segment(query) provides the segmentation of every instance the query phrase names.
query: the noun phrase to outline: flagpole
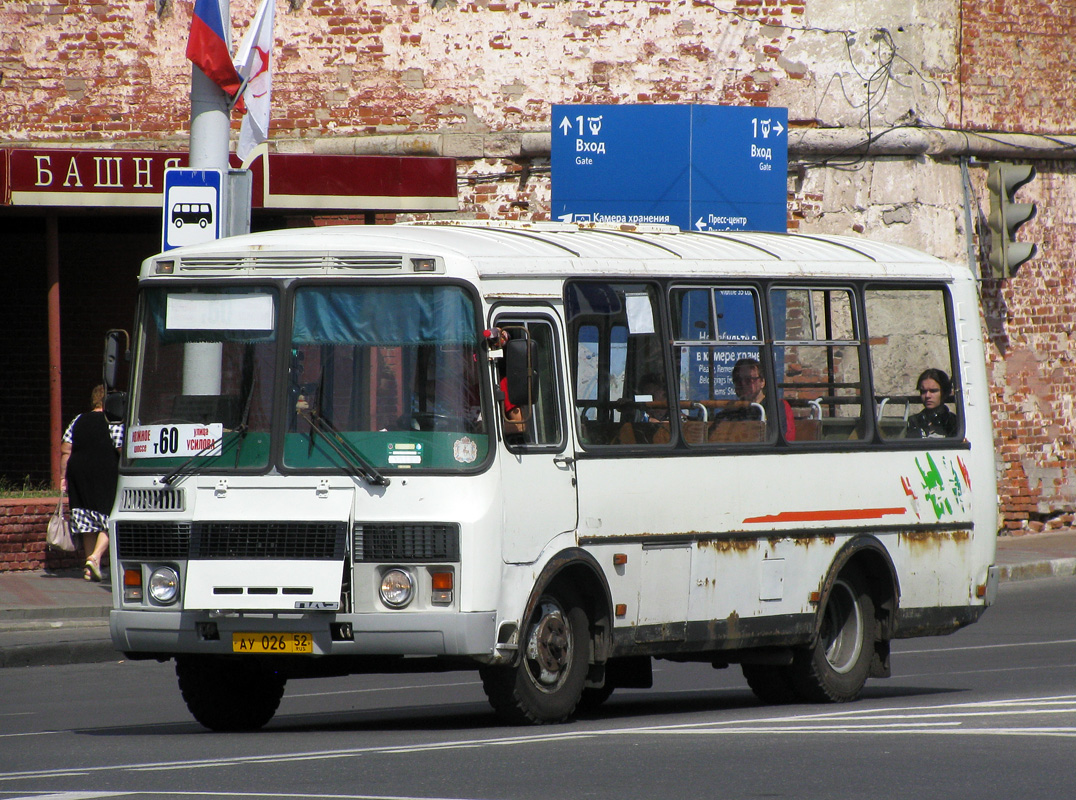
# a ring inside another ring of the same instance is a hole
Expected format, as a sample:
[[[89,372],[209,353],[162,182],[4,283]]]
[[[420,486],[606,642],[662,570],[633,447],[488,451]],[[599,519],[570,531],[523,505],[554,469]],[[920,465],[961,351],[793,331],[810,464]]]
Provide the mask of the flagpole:
[[[190,99],[191,103],[191,120],[189,150],[189,166],[194,169],[219,169],[227,171],[229,164],[230,99],[223,89],[204,74],[200,68],[192,64]],[[230,20],[230,0],[219,0],[222,20]],[[230,22],[225,24],[226,37],[230,31]]]
[[[192,169],[220,169],[226,177],[229,167],[230,100],[226,92],[196,65],[192,63],[190,98],[191,106],[191,118],[188,166]],[[185,343],[184,347],[183,394],[211,395],[220,393],[222,369],[220,343]],[[219,0],[221,18],[224,22],[224,40],[230,52],[230,0]]]

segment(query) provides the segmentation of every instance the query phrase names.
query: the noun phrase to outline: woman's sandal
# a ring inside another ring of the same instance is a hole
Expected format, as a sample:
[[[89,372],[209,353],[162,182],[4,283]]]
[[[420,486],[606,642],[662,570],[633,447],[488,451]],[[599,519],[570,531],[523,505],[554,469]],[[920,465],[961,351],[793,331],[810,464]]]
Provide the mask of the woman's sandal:
[[[85,563],[84,579],[90,581],[88,580],[102,581],[102,575],[98,563],[91,559],[87,559]]]

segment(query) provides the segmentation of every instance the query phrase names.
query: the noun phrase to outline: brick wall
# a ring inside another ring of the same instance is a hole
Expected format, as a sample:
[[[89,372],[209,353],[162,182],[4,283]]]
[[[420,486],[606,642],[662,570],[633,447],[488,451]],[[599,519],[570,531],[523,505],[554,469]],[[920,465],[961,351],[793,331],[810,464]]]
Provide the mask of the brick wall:
[[[74,553],[66,553],[48,548],[45,539],[48,519],[55,509],[57,497],[28,499],[0,499],[0,572],[26,570],[73,568],[81,566],[85,558],[79,550]],[[81,547],[81,541],[76,541],[77,546]]]
[[[849,5],[845,0],[690,0],[546,2],[482,0],[306,0],[277,4],[272,146],[285,151],[428,153],[419,138],[383,151],[386,136],[443,133],[442,154],[458,157],[461,217],[548,220],[550,205],[549,155],[522,151],[520,137],[549,130],[553,103],[716,103],[785,106],[792,127],[874,139],[873,150],[792,156],[789,178],[789,227],[803,232],[852,233],[915,246],[950,260],[965,261],[968,235],[978,257],[987,207],[985,155],[970,164],[972,231],[965,231],[963,178],[954,155],[887,147],[894,134],[938,129],[1049,134],[1071,131],[1076,109],[1070,42],[1076,39],[1076,3],[1066,0],[891,0]],[[0,0],[0,134],[8,144],[183,148],[188,143],[190,66],[184,57],[192,0],[105,2],[101,0]],[[1016,532],[1065,524],[1076,508],[1074,368],[1076,177],[1069,151],[1049,161],[1036,156],[1039,176],[1020,195],[1039,203],[1039,215],[1020,235],[1041,243],[1040,254],[1010,281],[984,281],[983,294],[1004,528]],[[109,322],[71,307],[70,296],[125,284],[143,245],[116,237],[117,247],[99,246],[120,231],[115,225],[64,253],[64,419],[78,411],[95,380],[101,329],[129,324],[128,297],[100,301],[116,313]],[[26,320],[25,341],[0,347],[6,362],[17,363],[14,387],[27,403],[0,411],[0,473],[40,473],[48,455],[40,453],[41,419],[26,408],[47,407],[42,311],[11,295],[0,298],[0,309]],[[239,42],[259,0],[231,0],[234,41]],[[21,297],[41,297],[42,277],[32,271],[13,279]],[[20,246],[28,262],[39,264],[41,241],[33,220]],[[76,275],[69,264],[88,248],[96,253]],[[20,264],[7,258],[0,267],[9,278]],[[661,158],[640,142],[641,158]]]
[[[1038,216],[1020,230],[1021,238],[1038,242],[1043,255],[1022,265],[1013,279],[984,281],[982,295],[986,325],[999,474],[999,490],[1007,530],[1040,530],[1071,526],[1076,505],[1076,297],[1072,253],[1076,252],[1076,221],[1071,214],[1076,205],[1076,164],[1040,162],[1036,179],[1020,191],[1020,199],[1037,203]]]

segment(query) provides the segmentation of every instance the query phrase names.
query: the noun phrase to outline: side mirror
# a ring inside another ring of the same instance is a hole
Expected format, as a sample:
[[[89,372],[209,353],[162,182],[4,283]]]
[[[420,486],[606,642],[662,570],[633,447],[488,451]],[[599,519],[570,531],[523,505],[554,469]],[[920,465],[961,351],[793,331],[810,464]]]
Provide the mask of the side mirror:
[[[111,392],[106,394],[104,405],[104,411],[108,419],[112,421],[121,421],[125,419],[127,407],[127,392]]]
[[[537,343],[529,339],[510,339],[505,346],[505,371],[507,387],[507,396],[510,403],[517,406],[526,406],[532,403],[537,393]]]
[[[121,356],[125,362],[130,359],[129,344],[129,337],[126,331],[115,329],[106,332],[103,362],[103,382],[108,392],[114,391],[117,385],[119,370],[119,361]]]

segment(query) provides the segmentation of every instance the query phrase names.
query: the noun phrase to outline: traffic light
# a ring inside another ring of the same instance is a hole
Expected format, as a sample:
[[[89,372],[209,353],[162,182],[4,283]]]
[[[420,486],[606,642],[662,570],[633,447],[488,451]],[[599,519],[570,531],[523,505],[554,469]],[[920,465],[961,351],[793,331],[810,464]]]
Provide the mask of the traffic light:
[[[1008,278],[1015,274],[1019,266],[1036,254],[1036,244],[1015,241],[1013,237],[1018,228],[1033,217],[1037,211],[1034,203],[1014,203],[1013,194],[1021,187],[1035,177],[1035,168],[1029,165],[1018,165],[994,162],[990,164],[987,183],[990,200],[990,209],[988,224],[991,231],[989,261],[994,276]]]

